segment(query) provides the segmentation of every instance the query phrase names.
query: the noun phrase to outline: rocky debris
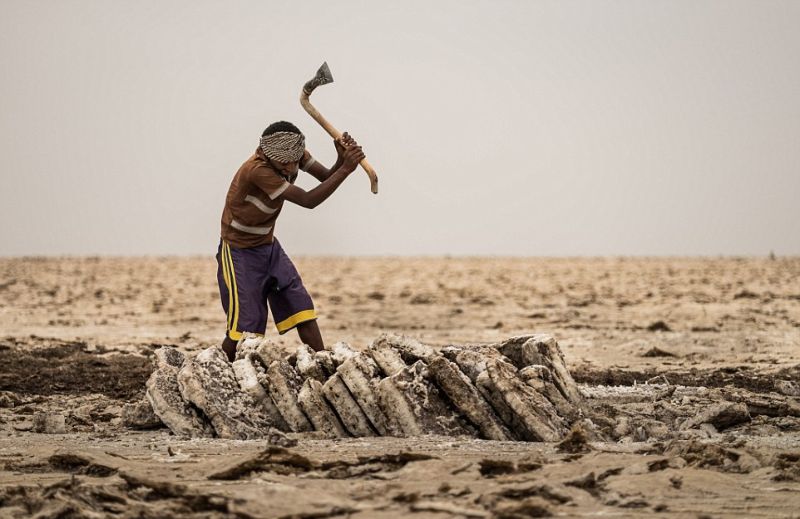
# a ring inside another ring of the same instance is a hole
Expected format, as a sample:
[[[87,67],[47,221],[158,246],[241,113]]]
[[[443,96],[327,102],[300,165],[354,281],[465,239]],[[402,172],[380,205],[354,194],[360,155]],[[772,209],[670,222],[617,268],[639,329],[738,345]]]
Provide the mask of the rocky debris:
[[[20,403],[20,398],[15,393],[7,391],[0,391],[0,408],[12,408],[16,405]]]
[[[800,385],[796,382],[789,380],[779,380],[775,382],[775,387],[778,392],[784,395],[794,397],[800,397]]]
[[[374,430],[371,426],[368,419],[342,380],[339,374],[335,372],[322,387],[323,395],[336,411],[338,416],[347,430],[351,435],[356,437],[375,436],[376,434]]]
[[[682,430],[696,428],[704,424],[712,424],[716,430],[720,431],[738,424],[750,421],[751,418],[746,403],[723,402],[711,406],[705,409],[693,417],[689,419],[680,426]]]
[[[800,401],[794,398],[771,394],[734,394],[725,396],[733,401],[743,402],[747,405],[748,411],[751,416],[761,415],[774,417],[785,416],[800,417]]]
[[[126,427],[133,429],[153,429],[161,427],[164,425],[160,418],[156,415],[150,402],[145,397],[141,400],[134,403],[125,404],[122,409],[122,424]]]
[[[401,452],[394,454],[359,456],[354,460],[336,459],[324,462],[315,462],[302,455],[287,449],[276,447],[270,447],[262,452],[244,455],[206,477],[211,480],[239,480],[261,473],[271,473],[281,475],[298,475],[303,474],[305,478],[336,479],[358,478],[381,472],[394,472],[414,462],[439,459],[426,454],[409,452]]]
[[[668,324],[666,324],[662,319],[657,321],[653,322],[646,327],[647,330],[653,332],[667,332],[672,331]]]
[[[269,434],[271,428],[275,425],[251,397],[240,389],[232,368],[225,355],[219,347],[212,347],[203,351],[194,358],[185,360],[178,374],[178,385],[183,398],[197,407],[208,417],[217,435],[222,438],[239,439],[249,439],[262,438]]]
[[[639,356],[646,358],[663,357],[676,357],[675,354],[662,349],[657,347],[653,347],[648,350]]]
[[[551,508],[550,503],[543,499],[538,497],[532,497],[519,500],[506,501],[498,504],[495,511],[495,517],[502,519],[509,518],[515,518],[550,517],[556,515]]]
[[[33,422],[32,429],[34,432],[48,434],[62,434],[66,433],[66,420],[64,415],[60,413],[35,413],[33,416]]]
[[[270,394],[281,415],[291,431],[296,432],[305,432],[313,430],[311,423],[303,412],[298,402],[298,394],[302,386],[302,381],[292,366],[285,360],[273,361],[266,373],[265,384],[269,389]]]
[[[680,456],[689,466],[701,468],[714,468],[725,472],[740,473],[748,473],[760,468],[761,464],[755,457],[745,450],[736,448],[729,448],[719,444],[694,440],[685,441],[679,440],[673,440],[665,446],[664,454],[670,456]]]
[[[270,396],[264,388],[260,381],[266,376],[265,369],[257,359],[254,352],[250,352],[232,363],[232,367],[237,381],[242,391],[248,394],[256,403],[260,405],[263,411],[269,418],[276,428],[283,430],[288,430],[288,426],[282,415]]]
[[[272,472],[284,475],[294,475],[307,472],[314,468],[313,463],[306,457],[280,447],[271,447],[255,455],[243,456],[206,477],[212,480],[237,480],[245,478],[255,472]]]
[[[155,351],[154,357],[156,368],[147,381],[146,386],[145,398],[149,402],[154,413],[172,432],[179,436],[200,437],[213,436],[214,431],[207,419],[201,415],[193,405],[182,396],[178,383],[178,374],[185,359],[182,353],[171,347],[163,347]]]
[[[235,361],[229,364],[220,348],[210,348],[187,360],[175,348],[162,348],[155,356],[156,369],[148,383],[148,399],[156,415],[177,434],[245,439],[266,437],[272,444],[290,441],[280,431],[301,433],[315,431],[332,438],[376,436],[463,435],[495,440],[562,441],[570,426],[584,419],[581,394],[565,365],[560,349],[552,337],[545,335],[518,336],[496,345],[450,346],[439,351],[412,338],[383,333],[361,353],[342,341],[325,351],[315,352],[303,344],[287,358],[277,346],[262,337],[246,336],[240,341]]]
[[[582,424],[578,423],[573,426],[564,440],[563,440],[557,444],[557,451],[565,453],[585,453],[590,451],[591,449],[588,443],[589,439],[588,435]]]
[[[319,380],[312,378],[307,378],[298,394],[298,403],[309,419],[315,430],[323,432],[326,436],[334,438],[348,436],[347,432],[323,396],[323,387]]]
[[[76,475],[85,475],[97,477],[108,477],[118,472],[119,468],[119,461],[107,455],[96,452],[87,452],[68,449],[69,450],[59,450],[47,458],[47,463],[52,469],[60,472],[64,472]]]

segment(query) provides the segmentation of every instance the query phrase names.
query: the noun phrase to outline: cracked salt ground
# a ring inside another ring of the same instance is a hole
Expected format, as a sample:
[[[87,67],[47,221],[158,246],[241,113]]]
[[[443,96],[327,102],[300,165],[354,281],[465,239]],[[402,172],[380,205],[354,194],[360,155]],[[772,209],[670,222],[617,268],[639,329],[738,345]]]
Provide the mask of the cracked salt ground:
[[[36,435],[0,441],[0,458],[5,468],[1,500],[11,517],[81,515],[86,516],[297,517],[300,511],[318,516],[389,517],[403,516],[510,517],[610,514],[639,517],[657,512],[683,517],[712,506],[723,514],[753,516],[751,504],[757,495],[769,495],[769,502],[759,505],[765,516],[791,515],[800,479],[800,439],[780,432],[800,429],[800,410],[794,397],[772,393],[753,393],[746,389],[692,387],[658,383],[624,387],[576,385],[575,404],[556,386],[554,372],[540,356],[532,366],[513,351],[527,344],[531,352],[557,352],[557,343],[546,336],[515,338],[491,346],[449,347],[434,351],[403,337],[382,336],[361,353],[340,342],[329,352],[298,351],[287,356],[274,356],[267,342],[257,338],[244,345],[236,364],[228,364],[214,347],[186,357],[171,348],[156,349],[154,374],[167,370],[169,385],[148,386],[148,391],[170,390],[169,396],[152,394],[150,400],[171,403],[180,418],[187,408],[201,426],[194,438],[160,431],[130,432],[118,437],[94,433],[91,447],[79,434]],[[241,409],[280,409],[273,400],[288,393],[315,430],[295,433],[280,414],[255,434],[252,416],[243,421]],[[375,402],[390,426],[403,430],[403,438],[381,437],[361,407],[364,400],[350,386],[375,391]],[[493,430],[506,440],[535,432],[533,419],[563,422],[559,442],[485,441]],[[112,415],[102,398],[72,397],[74,402],[92,402],[86,416]],[[116,414],[153,424],[144,401]],[[539,397],[554,403],[549,414],[521,406]],[[282,376],[281,391],[271,391],[270,367]],[[205,394],[214,390],[236,404],[230,409]],[[343,378],[338,370],[345,364],[354,371]],[[71,412],[67,421],[69,431],[78,428]],[[515,389],[514,396],[503,393],[508,384]],[[27,405],[21,400],[13,405],[23,411]],[[24,482],[33,477],[39,482],[33,487]],[[68,399],[57,407],[73,408]],[[575,384],[563,375],[561,385]],[[436,413],[443,421],[429,421]]]
[[[519,336],[486,348],[449,347],[444,353],[411,338],[384,333],[362,353],[341,342],[333,345],[329,351],[313,352],[304,344],[286,358],[280,358],[267,339],[246,335],[240,342],[236,361],[229,365],[219,349],[213,346],[188,359],[172,348],[161,348],[155,355],[156,368],[147,386],[147,399],[156,415],[177,435],[194,437],[215,436],[220,438],[243,439],[274,437],[280,431],[287,433],[315,432],[326,437],[398,436],[403,437],[423,435],[466,436],[497,440],[556,441],[564,437],[570,425],[583,415],[582,398],[554,338],[546,335]]]
[[[297,398],[305,415],[303,386],[310,377],[321,381],[324,400],[338,398],[338,410],[349,404],[349,420],[336,416],[355,437],[323,439],[320,431],[293,433],[280,426],[267,438],[243,440],[175,435],[141,401],[157,347],[173,344],[189,358],[219,342],[219,300],[208,280],[209,257],[190,258],[25,258],[0,260],[2,296],[0,358],[5,369],[0,377],[0,517],[351,517],[355,519],[558,516],[563,517],[795,517],[800,506],[800,420],[796,409],[800,376],[800,262],[796,259],[442,259],[299,259],[326,319],[327,338],[349,341],[378,364],[380,383],[421,359],[428,369],[407,373],[415,378],[438,369],[442,379],[430,383],[461,420],[467,416],[443,390],[445,380],[468,402],[476,403],[493,413],[476,434],[485,438],[506,428],[476,383],[490,357],[516,359],[486,346],[533,329],[549,330],[557,339],[585,401],[578,407],[550,392],[542,380],[553,373],[536,365],[518,369],[518,377],[545,396],[570,426],[566,438],[558,442],[489,441],[472,436],[413,435],[400,438],[379,436],[335,369],[351,349],[309,354],[326,369],[322,375],[305,374],[295,335],[272,336],[276,344],[240,353],[258,355],[246,373],[233,372],[241,390],[255,376],[251,397],[282,420],[263,381],[273,360],[286,360],[303,380]],[[383,348],[374,340],[382,330],[406,330],[444,356],[431,359],[427,348]],[[311,462],[311,470],[283,474],[285,463],[257,464],[266,450],[279,446]],[[235,479],[217,480],[207,476],[254,459],[254,470]],[[398,467],[380,458],[405,453],[433,456]],[[339,461],[347,464],[339,473],[318,468]],[[174,378],[175,398],[184,401]]]

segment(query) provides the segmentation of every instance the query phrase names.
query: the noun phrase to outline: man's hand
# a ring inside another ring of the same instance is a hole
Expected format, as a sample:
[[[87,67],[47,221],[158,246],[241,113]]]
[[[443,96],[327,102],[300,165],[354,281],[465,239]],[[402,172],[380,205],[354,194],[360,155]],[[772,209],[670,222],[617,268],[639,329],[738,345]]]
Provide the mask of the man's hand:
[[[343,156],[341,169],[345,170],[347,174],[352,173],[356,168],[361,160],[365,159],[365,155],[361,147],[357,145],[351,145],[346,148]]]
[[[334,140],[334,144],[337,154],[337,163],[341,164],[343,160],[345,150],[349,147],[353,145],[357,145],[357,142],[346,131],[340,138]]]

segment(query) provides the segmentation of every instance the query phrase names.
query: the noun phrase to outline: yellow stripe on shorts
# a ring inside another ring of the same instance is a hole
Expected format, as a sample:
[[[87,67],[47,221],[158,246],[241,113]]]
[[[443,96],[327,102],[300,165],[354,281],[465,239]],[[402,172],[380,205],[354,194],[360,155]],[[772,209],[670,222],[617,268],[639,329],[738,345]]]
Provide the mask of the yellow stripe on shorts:
[[[231,327],[231,321],[233,306],[233,298],[227,259],[226,250],[226,243],[223,241],[221,252],[221,259],[220,257],[223,273],[224,281],[229,293],[229,304],[227,312],[227,331],[230,331]]]
[[[281,323],[276,323],[276,327],[279,333],[284,333],[300,323],[311,320],[316,319],[317,317],[315,310],[312,309],[299,312],[280,322]]]
[[[230,262],[230,276],[233,287],[232,291],[234,304],[233,313],[233,320],[229,331],[233,333],[238,333],[237,327],[238,327],[239,308],[238,293],[238,289],[236,281],[233,259],[230,250],[230,246],[226,244],[228,252],[228,258]]]

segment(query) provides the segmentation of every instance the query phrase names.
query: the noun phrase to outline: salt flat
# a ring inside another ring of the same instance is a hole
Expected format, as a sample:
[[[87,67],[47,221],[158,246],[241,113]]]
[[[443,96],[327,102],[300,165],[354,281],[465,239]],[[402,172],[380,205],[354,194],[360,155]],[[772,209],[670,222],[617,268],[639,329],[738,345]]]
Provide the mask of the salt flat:
[[[165,429],[134,431],[121,426],[121,405],[141,398],[150,369],[149,357],[159,345],[173,345],[188,354],[218,343],[224,332],[224,317],[216,287],[216,264],[212,257],[190,258],[16,258],[0,260],[0,400],[2,513],[11,516],[79,508],[85,513],[286,516],[316,513],[320,516],[393,517],[406,514],[418,516],[527,517],[537,514],[645,516],[657,512],[678,517],[693,515],[792,516],[800,503],[800,418],[789,412],[753,415],[750,421],[726,429],[701,433],[658,432],[670,411],[678,421],[725,399],[777,398],[797,403],[790,390],[800,382],[800,258],[534,258],[296,258],[297,265],[315,301],[326,342],[346,341],[360,350],[382,332],[404,333],[434,346],[496,342],[517,334],[550,333],[557,338],[573,375],[608,413],[610,437],[574,453],[558,452],[555,445],[429,437],[327,440],[306,436],[291,450],[305,457],[314,468],[299,470],[281,458],[268,468],[225,481],[207,479],[216,466],[262,452],[267,446],[256,441],[186,440],[169,435]],[[48,435],[31,432],[32,416],[45,410],[65,413],[67,434]],[[268,327],[277,347],[291,350],[297,343],[296,334],[278,335]],[[336,473],[320,467],[337,460],[347,463]],[[400,453],[422,454],[431,458],[403,462]],[[66,452],[75,456],[71,465],[57,456]],[[636,389],[648,380],[653,389]],[[624,385],[612,390],[599,385]]]

